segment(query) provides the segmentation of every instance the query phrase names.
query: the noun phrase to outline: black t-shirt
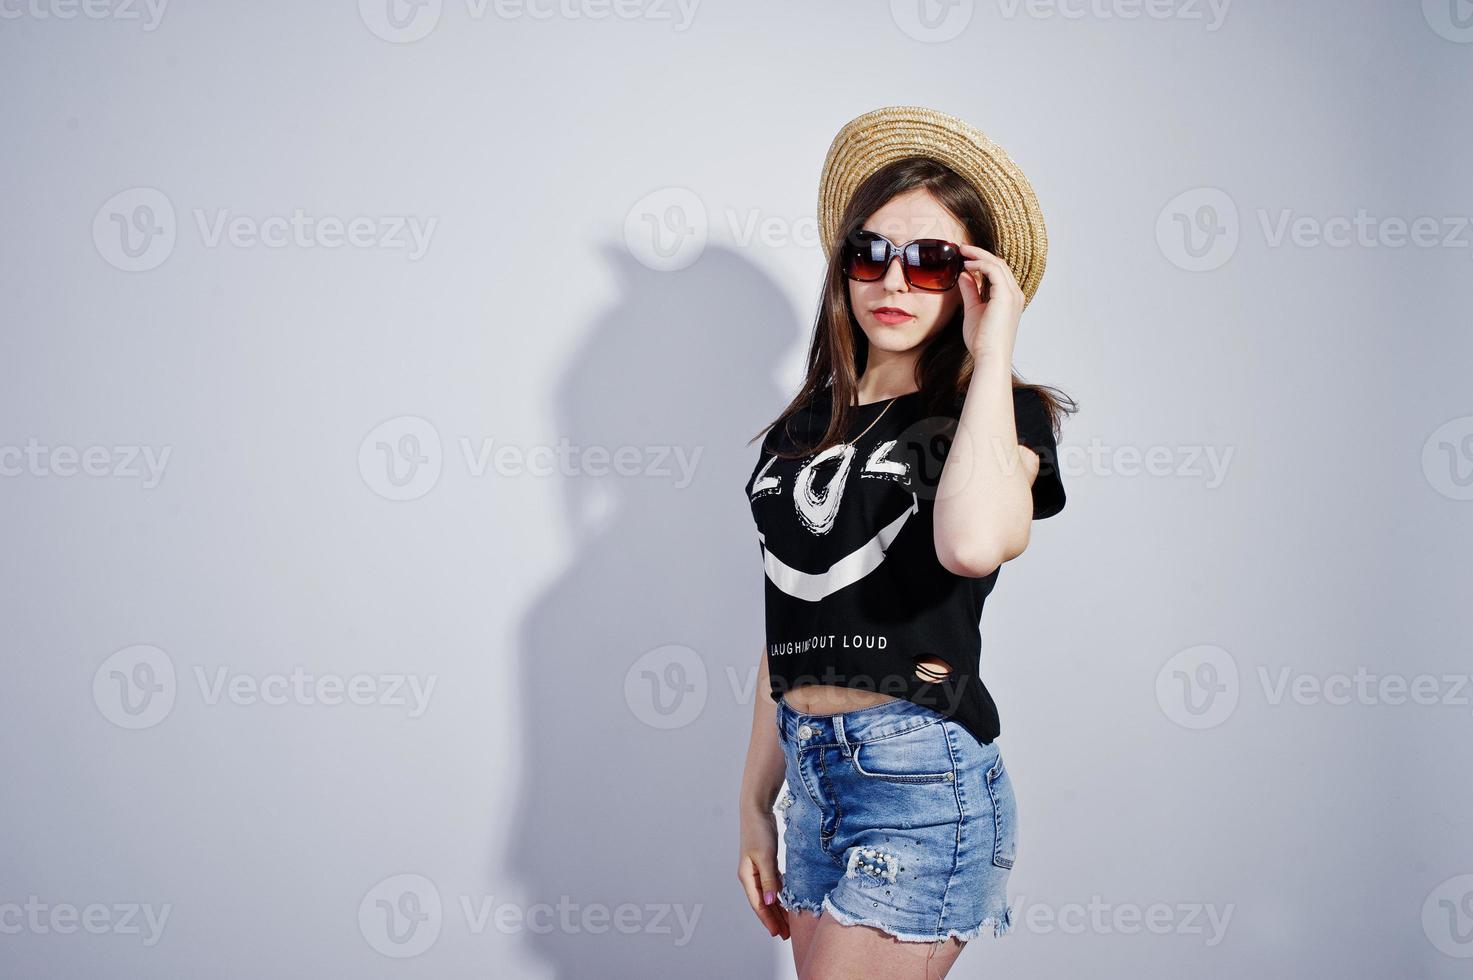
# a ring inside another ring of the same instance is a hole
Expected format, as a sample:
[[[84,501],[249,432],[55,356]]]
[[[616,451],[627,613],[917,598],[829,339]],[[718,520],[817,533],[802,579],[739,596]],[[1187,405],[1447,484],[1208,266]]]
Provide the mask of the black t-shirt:
[[[793,448],[782,424],[769,431],[747,486],[764,566],[767,656],[773,700],[805,682],[872,690],[925,705],[957,721],[983,743],[991,742],[1000,731],[997,709],[979,675],[981,611],[1001,569],[982,577],[957,576],[944,568],[935,554],[933,513],[938,484],[961,405],[941,415],[926,415],[920,391],[901,396],[885,411],[885,400],[858,407],[848,439],[864,432],[850,450],[841,445],[791,460],[775,457],[773,447]],[[1041,397],[1029,388],[1014,388],[1014,418],[1019,442],[1040,455],[1040,471],[1033,485],[1034,520],[1058,514],[1065,502],[1054,439]],[[808,446],[823,434],[830,413],[827,391],[787,425]],[[952,668],[944,677],[927,681],[916,675],[916,657],[938,656]]]

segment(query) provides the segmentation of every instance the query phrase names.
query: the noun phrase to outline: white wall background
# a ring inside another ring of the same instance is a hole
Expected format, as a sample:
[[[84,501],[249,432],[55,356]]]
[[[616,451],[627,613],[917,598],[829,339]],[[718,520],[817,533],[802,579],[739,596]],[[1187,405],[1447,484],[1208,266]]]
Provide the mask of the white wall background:
[[[822,263],[812,221],[819,165],[838,126],[880,104],[930,104],[976,122],[1009,149],[1035,182],[1052,235],[1047,274],[1019,333],[1018,369],[1079,399],[1062,439],[1070,504],[1004,572],[984,619],[984,673],[999,701],[1023,825],[1013,888],[1025,911],[1015,936],[964,952],[953,977],[1462,978],[1473,955],[1473,752],[1468,607],[1473,409],[1468,388],[1473,40],[1465,3],[1067,0],[788,4],[774,0],[486,5],[476,0],[281,2],[2,0],[3,232],[0,238],[0,513],[4,517],[0,974],[19,977],[790,977],[789,950],[758,927],[735,883],[737,795],[761,637],[761,567],[742,487],[756,455],[746,440],[777,411],[800,370]],[[520,467],[565,444],[562,472]],[[1406,224],[1429,217],[1429,237],[1406,243]],[[300,211],[302,237],[268,237]],[[358,243],[326,245],[352,219]]]

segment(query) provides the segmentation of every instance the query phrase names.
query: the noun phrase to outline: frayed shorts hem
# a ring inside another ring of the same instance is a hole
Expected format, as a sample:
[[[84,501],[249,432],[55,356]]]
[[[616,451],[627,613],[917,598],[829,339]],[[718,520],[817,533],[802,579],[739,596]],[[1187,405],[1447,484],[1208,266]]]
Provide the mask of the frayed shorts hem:
[[[878,919],[854,915],[841,909],[826,895],[820,903],[796,903],[803,907],[814,904],[819,906],[817,913],[827,912],[840,924],[848,926],[861,925],[873,927],[902,942],[938,942],[954,938],[964,942],[978,938],[986,930],[990,928],[993,937],[1000,937],[1012,931],[1016,909],[1015,905],[1006,906],[1001,916],[989,916],[976,926],[969,929],[950,928],[943,934],[924,934],[903,932]]]
[[[786,911],[810,911],[819,917],[822,913],[822,902],[815,900],[800,900],[785,888],[777,893],[777,901]]]

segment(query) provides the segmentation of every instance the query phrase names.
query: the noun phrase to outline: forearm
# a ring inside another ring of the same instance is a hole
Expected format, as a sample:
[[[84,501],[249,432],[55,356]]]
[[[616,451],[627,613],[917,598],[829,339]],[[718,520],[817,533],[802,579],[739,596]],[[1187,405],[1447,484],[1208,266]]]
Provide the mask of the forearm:
[[[939,480],[934,516],[935,544],[939,561],[953,573],[974,576],[985,575],[1026,548],[1031,525],[1032,509],[1031,480],[1020,455],[1013,405],[1011,358],[1008,352],[984,352],[978,355],[953,441]]]
[[[759,674],[754,689],[754,706],[748,752],[744,770],[739,802],[741,809],[770,814],[785,775],[785,761],[776,728],[776,704],[771,695],[765,647],[759,659]]]

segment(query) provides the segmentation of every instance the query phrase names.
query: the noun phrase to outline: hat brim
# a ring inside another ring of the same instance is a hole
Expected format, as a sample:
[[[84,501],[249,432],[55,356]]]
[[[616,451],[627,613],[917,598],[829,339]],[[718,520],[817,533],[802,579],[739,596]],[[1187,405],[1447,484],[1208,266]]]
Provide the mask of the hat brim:
[[[955,116],[920,106],[896,106],[873,110],[851,120],[835,136],[822,167],[819,188],[818,217],[821,241],[827,258],[832,257],[844,209],[859,185],[888,163],[907,157],[927,157],[946,165],[975,186],[991,211],[997,254],[1010,266],[1027,302],[1034,297],[1044,272],[1048,242],[1042,213],[1030,182],[1006,152],[980,130]]]

